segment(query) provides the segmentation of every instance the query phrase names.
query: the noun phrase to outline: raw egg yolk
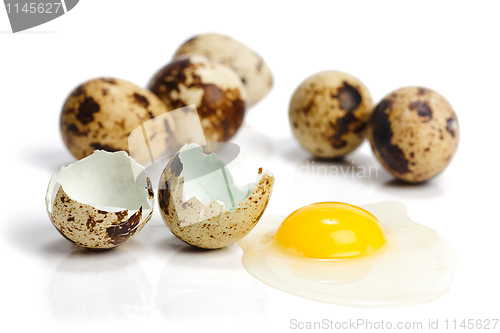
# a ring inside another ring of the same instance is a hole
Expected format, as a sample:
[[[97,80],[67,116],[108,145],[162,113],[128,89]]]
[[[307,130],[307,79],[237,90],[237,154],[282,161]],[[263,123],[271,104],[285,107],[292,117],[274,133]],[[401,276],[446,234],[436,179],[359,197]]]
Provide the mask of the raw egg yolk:
[[[290,251],[309,258],[320,259],[343,259],[362,256],[381,248],[385,243],[385,234],[376,217],[363,209],[349,204],[334,202],[325,202],[308,205],[295,211],[285,219],[274,237],[274,241],[281,246]]]

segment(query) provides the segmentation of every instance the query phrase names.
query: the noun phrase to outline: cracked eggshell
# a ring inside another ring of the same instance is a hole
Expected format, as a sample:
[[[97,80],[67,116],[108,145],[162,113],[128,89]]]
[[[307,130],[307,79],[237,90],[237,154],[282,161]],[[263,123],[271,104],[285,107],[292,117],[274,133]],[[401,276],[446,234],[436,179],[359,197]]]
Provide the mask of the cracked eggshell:
[[[247,94],[238,75],[227,66],[200,55],[187,55],[176,58],[156,73],[149,83],[149,89],[159,97],[167,106],[168,110],[173,110],[193,104],[196,106],[203,130],[208,141],[219,142],[226,142],[235,135],[242,123],[245,113]]]
[[[259,174],[250,195],[239,203],[237,208],[232,211],[228,210],[216,200],[207,205],[200,202],[195,196],[184,202],[184,177],[179,177],[184,167],[178,153],[174,155],[165,168],[160,178],[158,198],[161,215],[166,225],[177,238],[193,246],[208,249],[213,249],[225,247],[241,239],[249,233],[257,223],[263,214],[271,195],[275,177],[259,168]]]
[[[293,134],[302,146],[312,154],[320,158],[331,159],[343,156],[351,152],[361,145],[365,138],[367,121],[369,121],[373,108],[372,98],[366,87],[356,78],[348,74],[337,71],[324,71],[316,74],[308,78],[297,88],[292,97],[289,108],[289,121]]]
[[[186,54],[198,54],[203,55],[226,65],[236,72],[239,76],[248,93],[247,107],[251,107],[264,98],[272,88],[273,82],[273,78],[270,70],[263,58],[249,47],[230,37],[220,34],[208,33],[194,36],[181,45],[174,55],[175,57]]]
[[[387,171],[400,180],[412,183],[420,183],[433,177],[445,169],[453,157],[458,146],[459,136],[458,119],[450,103],[438,93],[428,88],[416,87],[405,87],[394,91],[384,97],[376,107],[369,123],[368,130],[368,136],[374,154]]]
[[[148,122],[147,135],[152,152],[155,156],[160,155],[172,145],[174,140],[171,134],[173,121],[165,121],[169,115],[164,115],[165,119],[154,122],[149,120],[164,114],[168,111],[165,105],[150,91],[124,80],[112,78],[96,78],[83,83],[72,91],[64,103],[60,119],[60,128],[63,141],[71,153],[78,159],[88,156],[96,149],[111,151],[126,151],[130,153],[129,146],[129,135],[143,123]],[[144,154],[133,155],[134,159],[143,164],[150,161],[147,149],[135,149]],[[135,131],[138,135],[138,142],[145,142],[142,131]]]
[[[46,196],[46,208],[51,222],[64,237],[77,245],[87,248],[100,249],[106,249],[115,247],[128,241],[141,230],[151,217],[154,203],[154,194],[151,183],[143,167],[132,159],[124,152],[109,153],[104,151],[96,150],[93,154],[66,167],[61,168],[60,172],[53,176],[49,184]]]

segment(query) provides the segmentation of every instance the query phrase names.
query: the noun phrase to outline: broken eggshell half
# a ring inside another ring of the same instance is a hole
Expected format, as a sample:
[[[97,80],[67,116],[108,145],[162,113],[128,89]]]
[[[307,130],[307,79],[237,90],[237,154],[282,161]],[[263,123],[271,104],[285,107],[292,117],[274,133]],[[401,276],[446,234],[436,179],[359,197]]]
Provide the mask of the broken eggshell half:
[[[149,179],[143,166],[130,158],[126,152],[122,151],[112,153],[96,149],[93,154],[66,167],[62,167],[58,174],[52,176],[48,188],[46,196],[46,206],[49,217],[52,223],[63,236],[75,244],[86,248],[101,249],[113,248],[126,242],[141,230],[151,217],[154,203],[154,193]]]
[[[255,183],[240,187],[236,186],[228,169],[215,153],[205,154],[201,146],[194,144],[189,144],[180,149],[171,159],[165,168],[160,178],[158,198],[161,215],[165,223],[174,235],[184,242],[197,247],[208,249],[213,249],[225,247],[241,239],[250,232],[262,216],[270,198],[274,182],[274,177],[270,172],[260,169]]]

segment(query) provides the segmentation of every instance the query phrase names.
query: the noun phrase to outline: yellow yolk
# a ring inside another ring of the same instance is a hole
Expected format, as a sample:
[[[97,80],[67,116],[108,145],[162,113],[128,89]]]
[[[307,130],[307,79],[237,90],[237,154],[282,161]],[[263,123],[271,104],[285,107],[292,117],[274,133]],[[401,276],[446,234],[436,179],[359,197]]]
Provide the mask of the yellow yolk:
[[[381,248],[385,243],[385,234],[378,221],[372,214],[358,207],[344,203],[332,202],[322,202],[313,204],[300,208],[287,217],[283,222],[275,236],[274,241],[288,250],[309,258],[320,259],[342,259],[363,256]]]

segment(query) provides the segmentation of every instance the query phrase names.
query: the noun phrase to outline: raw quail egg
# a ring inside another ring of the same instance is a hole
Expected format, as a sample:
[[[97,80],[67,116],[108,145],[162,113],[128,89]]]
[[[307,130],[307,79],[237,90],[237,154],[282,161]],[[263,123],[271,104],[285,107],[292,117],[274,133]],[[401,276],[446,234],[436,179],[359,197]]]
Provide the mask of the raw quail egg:
[[[151,92],[125,80],[110,78],[96,78],[82,84],[73,90],[64,103],[60,119],[60,127],[63,140],[70,152],[78,159],[88,156],[96,149],[105,150],[110,152],[119,151],[126,151],[130,153],[129,146],[129,135],[144,123],[158,116],[164,115],[162,121],[150,121],[148,127],[147,140],[155,155],[160,155],[172,145],[174,140],[171,133],[172,121],[165,121],[169,116],[164,114],[168,111],[163,103]],[[140,163],[150,162],[147,149],[141,151],[145,154],[132,156]],[[140,140],[144,141],[143,132],[140,130]]]
[[[435,231],[408,219],[405,207],[397,203],[387,202],[366,205],[362,208],[339,202],[322,202],[303,207],[294,212],[286,218],[277,216],[264,216],[258,226],[246,237],[238,243],[244,250],[243,263],[246,270],[253,276],[272,287],[305,298],[340,305],[363,307],[383,307],[409,305],[427,302],[442,296],[450,287],[457,262],[457,255]]]
[[[229,67],[238,74],[247,91],[248,95],[247,107],[253,106],[265,97],[271,89],[273,84],[273,79],[269,68],[263,58],[250,48],[238,41],[228,36],[211,33],[197,35],[191,38],[181,45],[174,55],[177,56],[188,54],[198,54],[203,55],[219,62]]]
[[[200,146],[192,143],[183,147],[178,153],[174,155],[165,168],[160,178],[158,198],[161,215],[166,225],[176,237],[187,243],[201,248],[212,249],[225,247],[237,241],[247,235],[260,219],[269,201],[274,182],[274,176],[269,172],[264,172],[260,169],[255,183],[240,187],[236,186],[228,169],[215,153],[205,154]]]
[[[442,96],[431,89],[419,87],[403,87],[389,94],[376,106],[368,126],[368,135],[373,152],[385,169],[398,179],[408,182],[417,183],[425,181],[435,176],[446,168],[454,155],[458,146],[459,136],[459,129],[457,117],[449,102]]]
[[[373,108],[371,96],[363,84],[356,78],[348,74],[337,71],[325,71],[314,75],[305,80],[295,91],[290,102],[289,111],[289,120],[292,131],[295,137],[304,148],[317,157],[328,159],[341,157],[351,152],[361,145],[365,138],[367,122],[370,118]]]
[[[46,208],[51,222],[64,237],[81,247],[99,249],[113,248],[129,240],[140,231],[149,220],[153,211],[154,195],[151,184],[142,166],[128,156],[126,152],[109,152],[96,150],[93,154],[66,167],[62,167],[58,174],[51,177],[46,196]]]
[[[207,141],[227,141],[236,134],[243,121],[245,111],[247,94],[238,75],[227,66],[200,55],[185,56],[176,58],[156,73],[149,83],[149,89],[159,97],[166,105],[169,111],[190,105],[196,106]]]

